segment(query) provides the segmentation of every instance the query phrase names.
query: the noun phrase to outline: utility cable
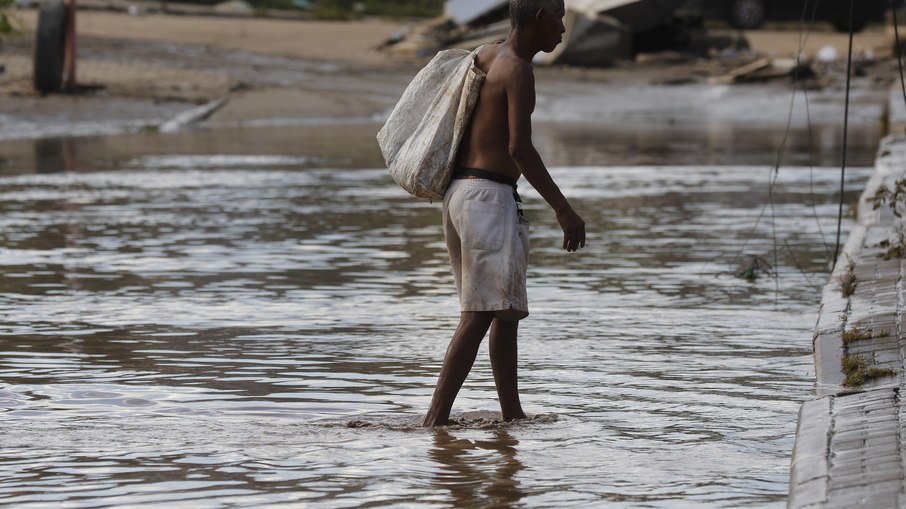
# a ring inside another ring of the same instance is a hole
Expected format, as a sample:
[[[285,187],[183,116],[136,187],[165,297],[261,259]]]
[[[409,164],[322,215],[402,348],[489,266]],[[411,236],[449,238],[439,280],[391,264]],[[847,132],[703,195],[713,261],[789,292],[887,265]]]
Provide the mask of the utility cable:
[[[811,207],[815,221],[827,258],[830,259],[833,255],[818,214],[815,195],[814,184],[814,174],[815,166],[814,153],[815,149],[813,139],[814,136],[809,103],[807,86],[803,86],[803,92],[805,99],[806,114],[808,130],[809,150],[810,157],[809,160],[809,191],[811,202]]]
[[[849,39],[847,63],[846,90],[844,116],[843,148],[840,183],[840,194],[837,225],[836,240],[834,254],[833,265],[835,268],[839,255],[843,212],[845,185],[845,173],[847,161],[849,109],[850,102],[852,67],[853,45],[854,32],[853,28],[854,12],[854,0],[850,0],[849,35]]]
[[[778,246],[777,242],[774,200],[774,190],[779,175],[779,171],[786,153],[786,149],[791,131],[796,99],[797,87],[794,83],[784,135],[776,153],[775,161],[770,170],[768,185],[768,202],[764,204],[749,234],[738,252],[731,262],[731,266],[737,262],[754,236],[768,209],[771,209],[771,219],[774,265],[778,268]],[[807,24],[809,0],[806,0],[803,5],[800,22],[799,45],[796,60],[796,67],[794,71],[794,82],[799,82],[799,74],[801,67],[801,58],[813,27],[820,0],[816,0],[812,8],[811,16]],[[811,143],[811,122],[810,113],[807,114],[809,126],[810,145]],[[807,113],[809,111],[807,92],[805,96]],[[778,273],[775,268],[775,280]]]
[[[904,102],[904,107],[906,107],[906,79],[904,79],[904,70],[902,62],[902,58],[903,50],[901,44],[898,27],[897,10],[897,6],[893,0],[889,0],[891,7],[893,18],[895,41],[895,55],[898,65],[900,81]],[[906,169],[899,178],[902,179],[906,176]]]
[[[796,56],[796,65],[795,76],[796,82],[801,82],[806,115],[807,133],[809,156],[809,192],[811,203],[811,207],[817,228],[828,259],[830,259],[833,255],[818,214],[814,189],[815,151],[813,124],[810,109],[810,104],[808,87],[804,80],[800,81],[798,74],[801,69],[801,59],[806,45],[816,18],[819,1],[815,1],[808,24],[809,29],[805,31],[805,17],[809,0],[806,0],[800,24],[800,35],[799,50]]]
[[[904,102],[904,106],[906,106],[906,80],[904,80],[904,71],[902,61],[902,51],[898,29],[897,8],[893,0],[890,0],[891,10],[892,10],[895,39],[895,49],[896,55],[895,55],[898,65],[901,86]]]

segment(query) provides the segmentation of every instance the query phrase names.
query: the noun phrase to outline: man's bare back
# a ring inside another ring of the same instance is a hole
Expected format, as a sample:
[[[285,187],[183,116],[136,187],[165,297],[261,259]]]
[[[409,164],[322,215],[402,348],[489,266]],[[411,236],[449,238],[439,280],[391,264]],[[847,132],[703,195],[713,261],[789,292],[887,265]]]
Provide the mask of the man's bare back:
[[[486,76],[480,95],[472,114],[469,125],[460,145],[458,157],[459,166],[482,169],[504,174],[518,181],[520,172],[508,149],[509,138],[507,93],[506,89],[514,68],[528,65],[516,57],[508,46],[498,43],[485,46],[479,51],[475,59],[476,66],[484,72]]]

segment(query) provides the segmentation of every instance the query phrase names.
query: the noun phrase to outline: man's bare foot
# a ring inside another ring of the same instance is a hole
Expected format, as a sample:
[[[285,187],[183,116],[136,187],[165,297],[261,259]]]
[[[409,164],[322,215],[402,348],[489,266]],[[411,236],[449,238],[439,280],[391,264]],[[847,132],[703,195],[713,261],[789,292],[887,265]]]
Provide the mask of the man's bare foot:
[[[442,420],[438,418],[429,415],[424,419],[422,426],[428,428],[430,427],[445,426],[449,424],[449,419]]]
[[[521,409],[517,412],[515,412],[510,415],[502,414],[502,420],[505,422],[509,422],[519,420],[527,419],[526,415]]]

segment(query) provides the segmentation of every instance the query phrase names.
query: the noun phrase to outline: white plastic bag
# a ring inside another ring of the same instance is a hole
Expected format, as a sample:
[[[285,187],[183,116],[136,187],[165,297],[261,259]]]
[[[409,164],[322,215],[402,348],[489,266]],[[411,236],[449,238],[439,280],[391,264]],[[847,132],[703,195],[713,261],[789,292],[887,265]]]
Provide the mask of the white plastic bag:
[[[474,64],[475,51],[452,49],[440,52],[414,77],[377,136],[378,142],[392,178],[411,194],[417,197],[441,201],[451,178],[459,146],[486,75]]]

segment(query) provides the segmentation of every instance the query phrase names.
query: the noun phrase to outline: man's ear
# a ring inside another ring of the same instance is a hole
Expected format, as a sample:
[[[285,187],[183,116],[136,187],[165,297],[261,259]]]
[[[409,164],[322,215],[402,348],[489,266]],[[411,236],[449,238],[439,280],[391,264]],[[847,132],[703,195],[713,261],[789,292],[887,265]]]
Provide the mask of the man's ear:
[[[536,23],[540,23],[545,13],[545,8],[542,8],[537,11],[536,11],[534,16],[534,20]]]

